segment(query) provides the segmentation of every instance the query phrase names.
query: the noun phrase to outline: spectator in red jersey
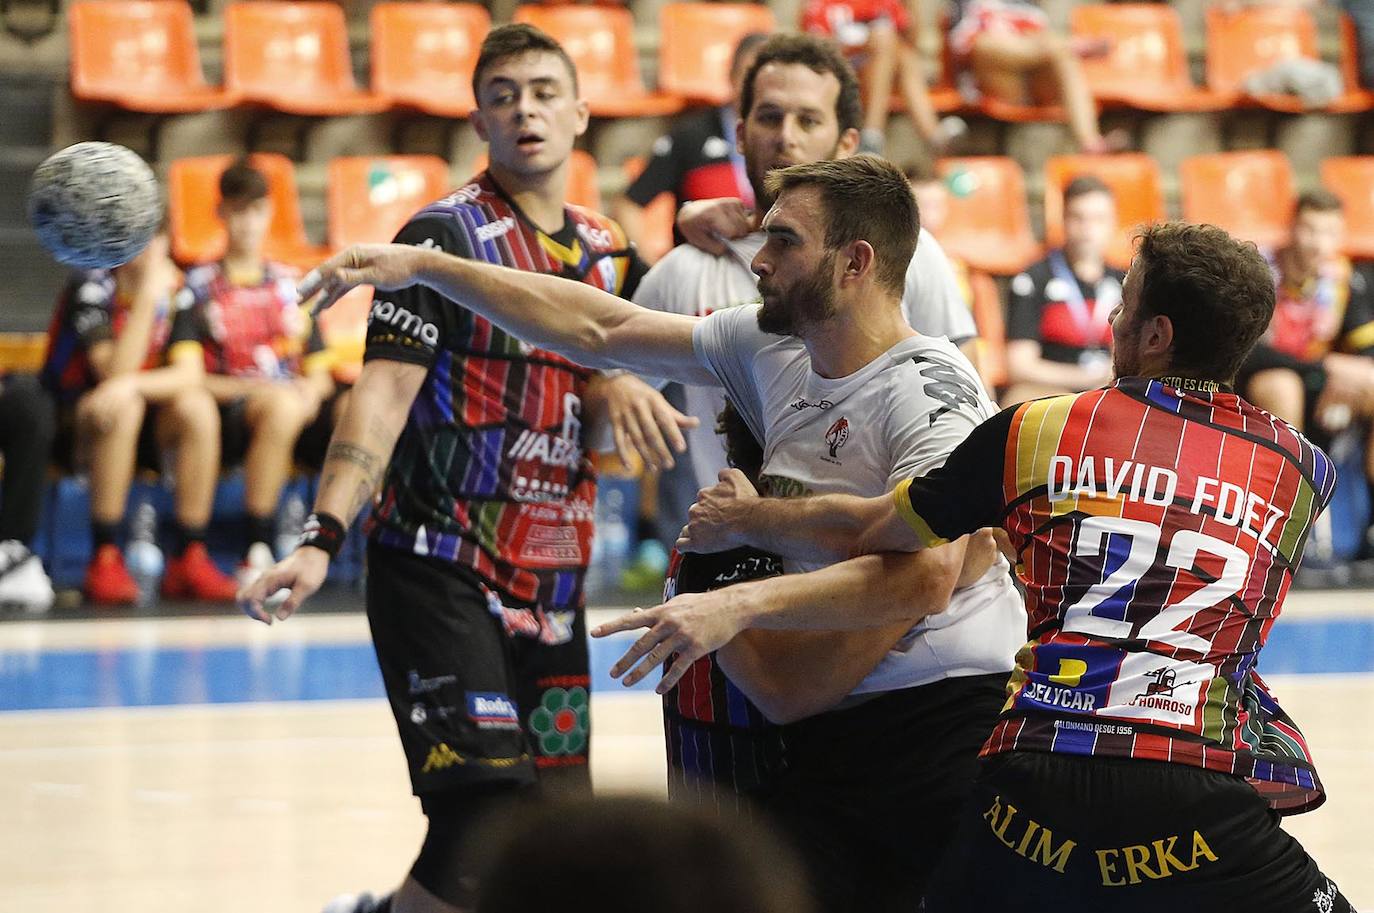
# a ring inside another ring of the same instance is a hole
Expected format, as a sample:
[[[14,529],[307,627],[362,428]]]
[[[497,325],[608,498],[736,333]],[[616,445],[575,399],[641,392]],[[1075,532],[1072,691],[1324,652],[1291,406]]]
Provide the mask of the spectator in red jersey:
[[[1079,62],[1080,58],[1101,55],[1109,49],[1103,41],[1067,39],[1050,30],[1046,14],[1035,4],[1021,0],[954,0],[949,18],[950,28],[945,42],[958,68],[970,77],[977,91],[1009,103],[1063,104],[1069,127],[1081,150],[1088,153],[1105,153],[1124,149],[1129,139],[1124,132],[1114,131],[1104,136],[1100,130],[1096,105]]]
[[[203,382],[204,368],[195,346],[184,295],[178,292],[181,277],[169,256],[166,232],[159,232],[139,256],[115,270],[94,270],[75,275],[64,290],[50,329],[49,349],[42,377],[59,404],[59,428],[54,457],[67,468],[81,467],[89,473],[94,553],[82,586],[87,600],[97,604],[128,604],[137,601],[138,589],[116,542],[136,464],[159,470],[162,452],[174,452],[175,502],[175,540],[161,589],[165,597],[228,601],[234,594],[234,582],[215,568],[204,546],[219,462],[219,416]]]
[[[1072,180],[1064,191],[1064,247],[1050,252],[1046,258],[1012,279],[1007,329],[1007,358],[1009,386],[1002,398],[1004,406],[1048,395],[1083,391],[1111,382],[1111,311],[1120,302],[1124,273],[1106,264],[1105,253],[1116,227],[1115,199],[1109,187],[1098,178],[1086,175]]]
[[[928,92],[925,62],[919,50],[920,0],[812,0],[803,9],[802,24],[805,31],[834,38],[860,73],[865,99],[865,111],[859,150],[882,154],[894,78],[920,135],[935,154],[942,154],[968,127],[959,117],[938,118]]]
[[[1374,273],[1366,266],[1357,266],[1341,253],[1346,230],[1341,200],[1327,190],[1305,192],[1296,203],[1292,242],[1271,257],[1277,288],[1275,315],[1264,337],[1243,366],[1239,386],[1252,402],[1303,430],[1320,443],[1354,423],[1367,425],[1374,414]],[[1366,431],[1365,470],[1374,495],[1374,435]],[[1362,557],[1374,557],[1374,544],[1367,535]]]
[[[230,166],[220,178],[221,201],[218,211],[227,231],[228,247],[222,261],[202,266],[188,273],[193,337],[202,352],[207,387],[219,405],[225,466],[243,463],[249,528],[239,577],[247,580],[272,564],[277,502],[296,460],[319,467],[329,435],[336,402],[331,357],[307,313],[298,306],[295,290],[297,271],[265,257],[264,244],[273,211],[266,178],[245,160]]]
[[[612,214],[633,241],[643,243],[642,210],[662,193],[672,193],[679,205],[692,200],[731,197],[741,199],[749,208],[755,204],[742,153],[736,144],[736,129],[739,115],[735,107],[741,81],[752,63],[758,49],[768,38],[766,34],[752,33],[743,37],[737,45],[731,62],[730,77],[733,95],[727,104],[714,108],[705,108],[682,115],[674,122],[671,132],[655,140],[651,158],[641,173],[612,205]],[[674,228],[675,242],[681,241]]]

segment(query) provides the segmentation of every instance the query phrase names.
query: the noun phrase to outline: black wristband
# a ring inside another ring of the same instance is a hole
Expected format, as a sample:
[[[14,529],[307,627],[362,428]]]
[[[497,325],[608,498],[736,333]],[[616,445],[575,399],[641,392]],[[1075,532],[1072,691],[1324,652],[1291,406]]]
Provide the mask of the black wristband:
[[[321,513],[311,513],[306,519],[296,547],[300,548],[309,546],[323,550],[332,559],[336,557],[345,539],[347,531],[342,522],[332,515]]]

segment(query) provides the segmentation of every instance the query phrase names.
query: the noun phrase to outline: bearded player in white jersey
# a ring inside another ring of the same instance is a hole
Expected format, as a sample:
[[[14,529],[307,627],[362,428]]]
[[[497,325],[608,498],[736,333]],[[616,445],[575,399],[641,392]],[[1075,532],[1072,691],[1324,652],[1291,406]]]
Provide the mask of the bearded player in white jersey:
[[[960,441],[994,411],[971,364],[945,339],[919,336],[901,314],[900,299],[920,226],[915,202],[902,173],[880,158],[859,156],[790,167],[769,175],[768,188],[775,203],[762,224],[768,239],[753,261],[763,301],[699,318],[648,310],[570,282],[463,261],[433,250],[393,245],[350,249],[322,266],[302,287],[304,297],[321,291],[324,306],[358,283],[386,289],[422,283],[525,340],[590,366],[628,369],[696,385],[722,385],[765,450],[762,477],[773,495],[840,492],[880,496],[902,478],[937,468]],[[838,600],[875,607],[903,606],[908,629],[891,633],[868,668],[839,667],[820,687],[833,687],[836,676],[853,676],[837,707],[791,724],[787,765],[752,798],[782,825],[806,854],[827,910],[914,909],[974,775],[976,754],[1003,703],[1003,687],[1025,627],[1025,612],[1002,560],[984,538],[975,550],[968,539],[912,554],[875,556],[820,569],[802,589],[790,584],[791,572],[769,583],[773,597],[818,614]],[[627,682],[666,660],[676,648],[671,638],[656,646]],[[835,640],[837,657],[851,655],[842,635],[821,631],[802,635]],[[787,572],[814,570],[816,565],[788,562]],[[950,594],[962,575],[970,584]]]

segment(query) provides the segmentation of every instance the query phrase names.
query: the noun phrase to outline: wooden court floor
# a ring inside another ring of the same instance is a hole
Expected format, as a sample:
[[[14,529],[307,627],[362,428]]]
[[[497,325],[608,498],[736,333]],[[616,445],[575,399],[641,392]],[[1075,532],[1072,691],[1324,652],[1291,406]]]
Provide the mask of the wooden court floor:
[[[158,910],[312,913],[337,892],[389,888],[407,868],[422,836],[423,822],[408,786],[389,711],[379,699],[212,703],[0,712],[0,911],[136,913]],[[1330,799],[1324,808],[1286,823],[1352,900],[1370,910],[1374,902],[1374,674],[1273,675],[1274,690],[1310,738]],[[284,635],[290,625],[270,630],[225,619],[182,625],[150,622],[76,626],[0,625],[0,671],[7,682],[72,646],[246,642],[251,660],[256,644]],[[650,692],[607,692],[593,697],[593,776],[599,790],[662,792],[664,762],[658,701]],[[293,639],[358,637],[361,619],[298,619]],[[62,687],[60,672],[48,687]]]

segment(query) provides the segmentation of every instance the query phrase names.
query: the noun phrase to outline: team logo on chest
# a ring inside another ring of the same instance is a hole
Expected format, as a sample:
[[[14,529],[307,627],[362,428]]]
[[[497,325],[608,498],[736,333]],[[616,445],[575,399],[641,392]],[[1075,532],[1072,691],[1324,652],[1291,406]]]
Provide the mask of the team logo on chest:
[[[821,459],[839,465],[840,463],[837,457],[839,449],[843,447],[848,440],[850,433],[849,424],[846,417],[842,416],[832,424],[825,433],[824,439],[828,449],[828,456]]]

